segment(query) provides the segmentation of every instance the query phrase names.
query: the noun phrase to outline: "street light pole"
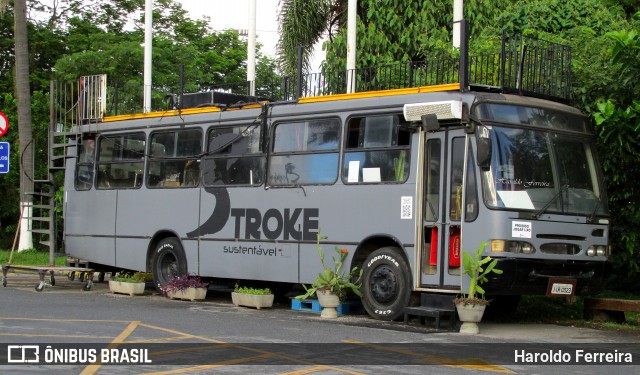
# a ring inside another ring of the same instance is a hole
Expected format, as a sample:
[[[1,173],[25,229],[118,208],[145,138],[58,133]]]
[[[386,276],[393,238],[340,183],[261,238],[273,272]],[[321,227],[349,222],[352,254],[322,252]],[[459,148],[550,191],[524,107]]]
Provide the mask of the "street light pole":
[[[144,55],[143,102],[143,112],[147,113],[151,111],[151,97],[152,75],[152,41],[153,33],[152,35],[153,0],[145,0],[145,22]]]

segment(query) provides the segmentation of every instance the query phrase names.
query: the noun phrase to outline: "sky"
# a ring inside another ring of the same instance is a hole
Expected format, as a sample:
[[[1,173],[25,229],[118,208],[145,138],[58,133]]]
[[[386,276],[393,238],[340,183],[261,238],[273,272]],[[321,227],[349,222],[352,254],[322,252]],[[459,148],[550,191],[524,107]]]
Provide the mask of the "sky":
[[[183,8],[189,12],[189,16],[194,19],[200,19],[204,16],[210,17],[211,21],[210,27],[214,30],[219,31],[229,29],[248,30],[249,22],[248,18],[249,0],[175,0],[182,4]],[[257,42],[262,44],[261,52],[271,57],[275,57],[276,53],[276,46],[278,39],[278,25],[277,21],[278,9],[278,0],[256,0],[256,26]],[[324,56],[321,48],[321,44],[318,44],[311,64],[313,73],[319,71],[319,66]]]

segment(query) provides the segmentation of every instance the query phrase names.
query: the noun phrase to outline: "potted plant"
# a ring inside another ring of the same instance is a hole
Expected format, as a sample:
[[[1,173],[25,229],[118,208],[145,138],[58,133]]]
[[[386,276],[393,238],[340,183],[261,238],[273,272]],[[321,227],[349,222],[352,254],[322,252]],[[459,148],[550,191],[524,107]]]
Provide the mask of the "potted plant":
[[[326,265],[324,259],[324,254],[320,244],[321,239],[327,239],[321,236],[318,230],[317,239],[317,251],[323,268],[323,272],[319,273],[315,280],[310,287],[304,286],[306,294],[295,297],[298,300],[303,300],[316,295],[320,304],[323,308],[321,315],[324,318],[337,318],[337,308],[350,291],[360,297],[362,296],[360,289],[363,270],[355,267],[348,273],[343,271],[343,266],[348,254],[347,249],[340,249],[336,246],[334,249],[337,256],[333,256],[334,267],[332,268]]]
[[[114,293],[129,294],[130,296],[144,294],[146,273],[137,272],[132,274],[125,272],[121,272],[112,277],[109,281],[109,287],[111,292]]]
[[[466,252],[462,252],[462,259],[463,273],[470,277],[468,293],[454,299],[459,318],[463,323],[460,330],[461,333],[470,334],[476,334],[480,331],[477,324],[481,319],[484,311],[489,303],[484,297],[485,290],[480,285],[489,280],[486,277],[489,273],[502,274],[502,270],[496,269],[497,259],[493,259],[488,256],[483,258],[482,256],[484,249],[489,243],[481,242],[479,246],[472,255]]]
[[[232,301],[235,306],[242,306],[253,307],[260,309],[263,307],[272,307],[274,299],[274,296],[269,288],[264,288],[240,287],[237,283],[232,294]]]
[[[202,281],[200,277],[188,274],[169,278],[169,282],[164,285],[160,286],[160,289],[167,298],[174,299],[181,299],[193,301],[198,300],[203,300],[206,296],[208,284]]]

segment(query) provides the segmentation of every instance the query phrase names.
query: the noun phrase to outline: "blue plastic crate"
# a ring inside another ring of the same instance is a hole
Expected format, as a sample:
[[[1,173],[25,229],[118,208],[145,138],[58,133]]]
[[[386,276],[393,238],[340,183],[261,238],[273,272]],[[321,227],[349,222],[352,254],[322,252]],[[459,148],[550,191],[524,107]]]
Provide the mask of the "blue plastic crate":
[[[305,311],[317,313],[321,313],[322,308],[317,300],[311,299],[300,300],[292,299],[292,310]],[[338,314],[344,315],[348,315],[354,313],[361,313],[363,309],[361,303],[358,301],[345,301],[340,304],[336,309]]]

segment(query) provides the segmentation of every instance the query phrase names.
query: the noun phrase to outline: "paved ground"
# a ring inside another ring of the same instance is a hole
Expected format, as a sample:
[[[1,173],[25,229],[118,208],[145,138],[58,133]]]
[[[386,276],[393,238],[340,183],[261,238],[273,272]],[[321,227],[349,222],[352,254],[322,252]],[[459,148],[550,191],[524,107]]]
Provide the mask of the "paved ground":
[[[154,357],[154,365],[120,366],[97,365],[75,366],[56,365],[0,366],[0,372],[29,374],[36,373],[70,374],[149,373],[221,373],[325,374],[430,373],[457,374],[494,372],[532,374],[579,373],[639,373],[640,366],[547,365],[538,362],[524,365],[512,363],[514,349],[527,348],[533,351],[558,350],[571,354],[575,350],[604,348],[608,350],[634,351],[633,364],[639,364],[640,349],[638,336],[627,332],[598,331],[593,329],[542,324],[516,324],[482,323],[479,335],[465,336],[449,329],[435,330],[431,324],[421,326],[416,319],[408,325],[401,322],[386,322],[374,320],[365,315],[347,315],[334,320],[321,319],[318,314],[292,310],[287,302],[278,304],[271,309],[258,310],[232,306],[228,293],[209,293],[205,302],[170,301],[151,291],[139,297],[109,294],[107,283],[96,283],[90,291],[82,291],[82,283],[57,275],[55,286],[48,286],[41,292],[34,291],[39,277],[34,274],[8,274],[7,286],[0,291],[0,343],[49,345],[64,348],[86,345],[143,345],[163,355]],[[0,346],[0,360],[6,360],[4,348]],[[170,362],[166,367],[157,365],[163,359]]]

